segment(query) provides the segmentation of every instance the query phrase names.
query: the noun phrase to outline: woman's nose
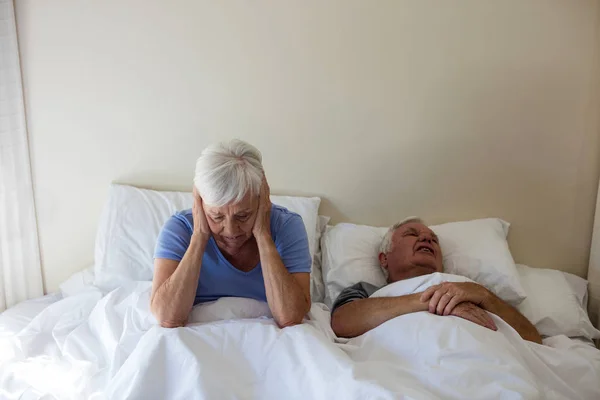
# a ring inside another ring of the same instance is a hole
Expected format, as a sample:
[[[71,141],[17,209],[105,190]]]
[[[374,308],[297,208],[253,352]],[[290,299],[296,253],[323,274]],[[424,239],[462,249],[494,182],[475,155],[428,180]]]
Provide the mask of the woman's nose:
[[[224,236],[235,236],[237,232],[236,225],[233,221],[226,221],[224,225]]]

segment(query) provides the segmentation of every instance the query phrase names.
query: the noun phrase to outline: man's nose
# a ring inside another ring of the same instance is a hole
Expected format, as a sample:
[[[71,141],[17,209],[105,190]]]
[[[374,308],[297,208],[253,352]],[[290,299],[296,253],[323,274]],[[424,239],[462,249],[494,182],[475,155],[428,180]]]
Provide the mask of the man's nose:
[[[419,240],[422,241],[430,243],[432,242],[432,238],[430,234],[425,233],[420,235]]]

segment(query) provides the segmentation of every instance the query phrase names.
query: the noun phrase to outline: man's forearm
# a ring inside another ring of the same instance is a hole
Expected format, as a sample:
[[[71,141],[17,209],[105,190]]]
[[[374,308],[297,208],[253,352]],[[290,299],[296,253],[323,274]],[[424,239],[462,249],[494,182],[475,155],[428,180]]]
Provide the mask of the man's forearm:
[[[265,286],[265,290],[268,304],[274,319],[280,327],[292,325],[300,323],[310,309],[310,298],[306,298],[301,286],[289,272],[283,263],[280,256],[270,235],[265,235],[256,238],[259,250],[260,258]]]
[[[498,316],[516,330],[523,339],[541,344],[543,340],[534,325],[514,308],[503,301],[493,294],[491,294],[489,301],[481,305],[486,310]]]
[[[428,310],[428,303],[420,301],[420,293],[395,297],[368,298],[357,300],[351,302],[343,305],[334,311],[332,317],[332,328],[337,336],[349,338],[358,336],[380,325],[389,320],[398,316],[415,312]]]
[[[187,320],[190,311],[193,305],[198,284],[202,261],[202,257],[204,253],[207,241],[201,238],[197,238],[193,236],[189,246],[183,258],[171,276],[159,287],[151,300],[151,306],[155,314],[162,326],[173,327],[184,325]]]

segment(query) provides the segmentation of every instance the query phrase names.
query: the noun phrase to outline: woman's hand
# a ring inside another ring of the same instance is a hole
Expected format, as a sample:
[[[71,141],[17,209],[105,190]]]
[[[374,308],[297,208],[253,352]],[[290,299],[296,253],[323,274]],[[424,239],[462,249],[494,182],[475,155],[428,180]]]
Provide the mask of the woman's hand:
[[[271,208],[270,193],[270,189],[265,176],[263,174],[263,178],[260,191],[259,198],[259,202],[257,214],[254,224],[253,229],[253,235],[257,237],[266,235],[271,236],[270,225],[270,216]]]
[[[211,231],[203,208],[203,201],[194,184],[193,186],[193,195],[194,201],[192,209],[193,217],[193,235],[199,238],[204,241],[208,241],[211,235]]]
[[[472,282],[444,282],[440,284],[432,286],[423,292],[420,299],[423,302],[429,302],[429,312],[439,315],[450,315],[456,306],[463,302],[470,302],[486,310],[491,296],[491,292],[483,286]]]

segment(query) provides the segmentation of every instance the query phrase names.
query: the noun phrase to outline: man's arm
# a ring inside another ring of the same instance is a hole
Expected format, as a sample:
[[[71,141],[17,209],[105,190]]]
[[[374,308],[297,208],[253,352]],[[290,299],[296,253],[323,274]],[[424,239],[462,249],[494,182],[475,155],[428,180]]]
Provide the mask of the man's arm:
[[[350,338],[358,336],[380,325],[389,320],[402,315],[420,311],[426,311],[428,306],[427,302],[420,302],[421,293],[396,297],[366,298],[350,301],[334,309],[332,317],[332,328],[337,336]],[[495,331],[497,328],[490,316],[481,308],[470,302],[463,302],[454,308],[450,315],[459,317],[484,327]]]
[[[542,339],[537,330],[529,320],[486,288],[481,285],[470,282],[445,282],[441,284],[432,286],[422,293],[420,300],[425,301],[429,303],[429,311],[441,315],[447,315],[451,314],[454,307],[463,302],[471,302],[484,309],[498,316],[516,330],[523,339],[537,343],[542,345]]]
[[[358,336],[370,330],[395,317],[406,314],[421,311],[427,311],[429,303],[420,301],[420,293],[396,297],[366,298],[351,301],[334,309],[331,322],[332,328],[337,336],[349,338]]]
[[[516,330],[523,339],[540,344],[542,344],[542,340],[541,336],[533,324],[517,310],[503,301],[494,294],[490,292],[490,298],[486,303],[482,304],[482,308],[498,316]]]

